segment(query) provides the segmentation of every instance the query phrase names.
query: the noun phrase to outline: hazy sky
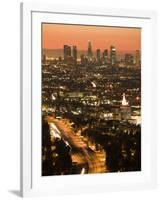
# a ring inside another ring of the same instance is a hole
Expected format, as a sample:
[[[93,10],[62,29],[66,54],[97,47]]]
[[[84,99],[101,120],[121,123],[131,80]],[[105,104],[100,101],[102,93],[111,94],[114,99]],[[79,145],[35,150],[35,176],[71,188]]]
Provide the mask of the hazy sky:
[[[64,44],[72,45],[76,45],[78,50],[87,50],[88,39],[89,40],[91,41],[93,50],[96,50],[97,48],[104,49],[109,49],[110,45],[114,45],[118,51],[133,51],[139,49],[141,49],[141,29],[137,28],[130,28],[108,27],[93,26],[73,25],[51,24],[43,24],[42,27],[42,47],[48,49],[63,49]]]

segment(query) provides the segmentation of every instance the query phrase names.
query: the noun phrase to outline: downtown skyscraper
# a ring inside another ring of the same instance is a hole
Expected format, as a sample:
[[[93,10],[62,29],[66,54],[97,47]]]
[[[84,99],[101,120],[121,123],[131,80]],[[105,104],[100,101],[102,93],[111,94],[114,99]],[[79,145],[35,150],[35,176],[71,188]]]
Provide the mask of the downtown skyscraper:
[[[92,47],[91,41],[88,41],[88,54],[87,55],[89,60],[91,60],[93,56]]]
[[[113,67],[116,63],[116,48],[113,46],[111,46],[110,49],[110,63]]]
[[[76,63],[77,61],[77,46],[73,45],[75,46],[69,45],[64,45],[64,61],[67,62],[72,62]]]

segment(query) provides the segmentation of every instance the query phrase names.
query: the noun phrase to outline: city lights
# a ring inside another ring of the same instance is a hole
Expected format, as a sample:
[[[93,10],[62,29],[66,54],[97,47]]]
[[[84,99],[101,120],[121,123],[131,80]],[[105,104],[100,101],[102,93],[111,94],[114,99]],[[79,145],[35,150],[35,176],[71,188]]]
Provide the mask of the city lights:
[[[73,29],[70,31],[70,25],[68,32],[64,32],[64,37],[71,38],[70,34],[75,36],[75,41],[65,39],[61,41],[61,48],[49,49],[42,48],[42,176],[77,174],[88,174],[118,172],[137,171],[141,171],[141,51],[140,46],[134,50],[120,51],[117,38],[112,43],[107,46],[99,46],[97,40],[100,39],[97,35],[99,30],[95,36],[95,41],[93,35],[96,33],[91,31],[92,39],[88,38],[85,42],[86,49],[80,49],[84,44],[78,42],[85,38],[89,33],[89,28],[84,26],[84,29],[77,39]],[[123,30],[117,29],[113,37]],[[104,43],[108,42],[106,35],[100,40],[104,39]],[[105,32],[111,31],[111,28],[105,27]],[[62,35],[54,35],[53,31],[53,37],[62,37]],[[135,39],[139,44],[140,37]],[[51,27],[59,27],[50,23]],[[126,28],[122,31],[126,35]],[[100,29],[100,27],[95,27],[95,30]],[[132,29],[135,31],[139,32],[139,30]],[[121,42],[125,43],[126,39]],[[79,27],[83,30],[83,26]]]

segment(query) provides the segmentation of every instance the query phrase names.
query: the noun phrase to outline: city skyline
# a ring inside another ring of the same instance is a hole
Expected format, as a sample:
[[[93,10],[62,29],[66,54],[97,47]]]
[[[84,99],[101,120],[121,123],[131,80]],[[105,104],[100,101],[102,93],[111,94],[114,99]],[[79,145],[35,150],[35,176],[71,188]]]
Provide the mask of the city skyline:
[[[88,41],[91,41],[92,45],[93,51],[96,51],[98,49],[109,49],[111,45],[115,46],[117,49],[117,51],[124,51],[128,52],[137,50],[141,50],[141,29],[137,28],[129,28],[111,27],[95,26],[73,25],[51,24],[42,24],[42,48],[51,50],[52,49],[63,49],[64,44],[68,44],[73,46],[77,46],[78,50],[79,51],[83,50],[86,51],[88,46]]]
[[[42,31],[42,101],[42,176],[85,174],[120,172],[141,171],[141,29],[87,26],[69,25],[44,25]],[[121,57],[118,53],[121,49],[125,51]],[[52,47],[51,52],[43,48],[43,47]],[[134,53],[127,52],[132,49]],[[82,47],[85,51],[79,51]],[[58,50],[54,48],[62,48]]]

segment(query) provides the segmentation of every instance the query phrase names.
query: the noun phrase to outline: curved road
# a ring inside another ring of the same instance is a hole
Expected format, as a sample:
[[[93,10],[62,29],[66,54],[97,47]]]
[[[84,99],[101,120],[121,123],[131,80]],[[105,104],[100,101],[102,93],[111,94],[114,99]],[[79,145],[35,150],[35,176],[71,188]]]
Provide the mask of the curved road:
[[[88,173],[105,173],[108,171],[106,167],[105,162],[104,160],[100,159],[99,153],[96,152],[92,150],[88,147],[86,143],[84,143],[80,137],[74,134],[72,128],[67,120],[63,119],[60,120],[53,117],[47,117],[48,123],[51,124],[55,125],[59,131],[60,132],[56,134],[60,134],[60,135],[64,140],[68,142],[71,147],[73,147],[78,150],[79,153],[75,156],[76,158],[77,156],[78,160],[84,160],[88,165]]]

